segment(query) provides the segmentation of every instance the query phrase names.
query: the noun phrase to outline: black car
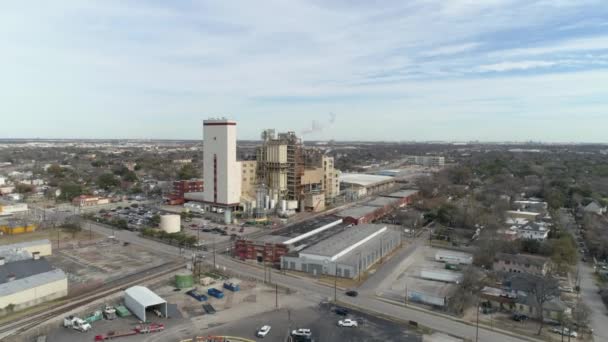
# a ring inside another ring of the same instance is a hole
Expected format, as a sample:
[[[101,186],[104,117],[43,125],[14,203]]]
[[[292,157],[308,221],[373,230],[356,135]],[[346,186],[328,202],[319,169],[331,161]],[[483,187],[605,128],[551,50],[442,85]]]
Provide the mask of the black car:
[[[348,310],[344,308],[336,308],[335,311],[336,314],[343,316],[347,316],[348,314]]]
[[[521,314],[514,314],[513,316],[513,320],[518,321],[518,322],[527,320],[529,318],[525,315]]]
[[[353,290],[350,290],[345,292],[346,295],[352,297],[356,297],[358,296],[358,292]]]

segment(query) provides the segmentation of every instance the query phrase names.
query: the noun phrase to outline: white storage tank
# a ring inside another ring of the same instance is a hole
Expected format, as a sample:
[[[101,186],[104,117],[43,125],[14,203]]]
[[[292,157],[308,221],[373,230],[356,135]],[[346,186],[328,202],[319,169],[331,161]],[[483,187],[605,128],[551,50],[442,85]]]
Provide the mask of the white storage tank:
[[[176,233],[180,231],[180,223],[181,225],[180,219],[181,221],[180,215],[176,215],[172,214],[170,215],[161,215],[160,220],[160,229],[168,233]]]

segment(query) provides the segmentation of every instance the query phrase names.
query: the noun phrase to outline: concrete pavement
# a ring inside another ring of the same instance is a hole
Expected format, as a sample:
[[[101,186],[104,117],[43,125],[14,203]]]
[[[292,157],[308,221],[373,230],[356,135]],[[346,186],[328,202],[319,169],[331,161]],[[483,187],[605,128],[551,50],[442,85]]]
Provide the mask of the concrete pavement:
[[[338,291],[338,300],[342,302],[362,308],[371,313],[376,313],[390,316],[403,321],[415,321],[432,329],[458,336],[475,341],[476,331],[475,327],[456,320],[409,308],[398,306],[383,302],[372,296],[363,295],[355,298],[345,296],[343,291]],[[304,280],[277,272],[273,272],[272,277],[273,281],[281,285],[298,291],[310,299],[319,301],[334,298],[334,289],[311,281]],[[152,249],[158,252],[174,255],[184,255],[179,248],[140,237],[135,232],[127,231],[114,231],[117,239],[139,245],[143,247]],[[216,257],[216,264],[221,268],[225,267],[243,276],[263,280],[264,278],[263,270],[231,259],[219,253]],[[528,341],[529,339],[510,336],[496,331],[479,327],[479,341],[486,341],[490,342],[497,341],[513,342]],[[112,235],[112,230],[102,226],[92,223],[90,228],[99,234]],[[205,252],[206,260],[209,260],[210,252]]]
[[[593,273],[593,268],[585,264],[581,263],[579,264],[580,270],[580,293],[584,301],[588,306],[592,312],[591,317],[591,326],[593,329],[594,341],[608,341],[608,317],[607,315],[608,311],[598,292],[598,288],[594,282]]]

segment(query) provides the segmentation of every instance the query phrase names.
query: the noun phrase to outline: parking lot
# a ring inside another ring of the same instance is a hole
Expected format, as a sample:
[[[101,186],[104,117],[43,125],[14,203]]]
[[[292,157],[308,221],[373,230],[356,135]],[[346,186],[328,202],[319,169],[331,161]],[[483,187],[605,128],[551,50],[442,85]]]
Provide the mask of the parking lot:
[[[204,218],[194,217],[182,222],[182,231],[188,235],[196,236],[203,245],[210,246],[216,243],[220,243],[246,235],[258,232],[260,228],[251,226],[239,225],[229,225],[216,223]]]
[[[346,317],[337,315],[331,305],[318,305],[297,309],[290,309],[286,308],[254,316],[247,319],[204,330],[200,332],[204,335],[216,335],[237,336],[261,341],[276,342],[285,342],[290,331],[300,328],[306,328],[311,330],[314,341],[347,341],[351,342],[366,341],[422,341],[422,336],[416,332],[410,330],[405,326],[384,320],[358,312],[349,312],[347,317],[355,320],[359,323],[359,327],[339,327],[337,321]],[[271,330],[265,338],[256,338],[255,333],[262,325],[271,325]]]

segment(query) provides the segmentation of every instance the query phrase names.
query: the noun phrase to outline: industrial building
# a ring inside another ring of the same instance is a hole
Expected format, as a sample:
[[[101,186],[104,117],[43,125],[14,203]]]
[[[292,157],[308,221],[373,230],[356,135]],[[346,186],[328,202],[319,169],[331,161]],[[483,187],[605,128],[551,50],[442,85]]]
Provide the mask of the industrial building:
[[[96,196],[85,195],[81,195],[72,199],[72,203],[74,206],[81,207],[86,207],[93,206],[110,203],[110,199]]]
[[[179,180],[173,182],[172,187],[171,196],[175,198],[183,198],[185,193],[198,192],[202,192],[204,189],[203,183],[204,184],[203,180],[199,179],[191,179],[189,180]]]
[[[386,192],[395,186],[395,177],[367,174],[347,173],[342,173],[339,177],[341,190],[345,191],[347,198],[354,200],[370,195],[382,192]]]
[[[28,205],[25,203],[18,203],[0,200],[0,216],[10,216],[16,213],[20,213],[27,212],[28,210]]]
[[[297,201],[300,210],[313,211],[321,211],[325,209],[325,204],[330,202],[340,193],[339,171],[335,170],[333,157],[327,156],[315,149],[304,149],[301,139],[293,132],[281,133],[276,134],[275,130],[269,129],[262,132],[263,145],[257,148],[256,152],[258,185],[267,192],[261,196],[268,196],[277,204],[283,200],[292,201]]]
[[[11,220],[7,222],[0,222],[0,230],[1,234],[14,235],[33,232],[37,230],[37,225],[26,221],[20,220]]]
[[[405,163],[416,165],[419,165],[427,167],[445,167],[445,157],[441,156],[405,156]]]
[[[24,251],[32,255],[37,252],[41,256],[50,256],[52,253],[52,246],[50,240],[46,239],[42,239],[40,240],[30,241],[0,246],[0,257],[6,257],[7,255],[17,251]]]
[[[377,197],[371,200],[338,212],[336,216],[342,217],[345,223],[358,225],[359,224],[370,223],[385,216],[393,211],[398,207],[402,207],[411,203],[418,192],[417,190],[400,190],[389,194]]]
[[[348,228],[348,224],[343,223],[342,218],[332,215],[312,219],[285,227],[268,235],[254,240],[240,239],[235,242],[234,256],[242,260],[255,260],[258,262],[264,262],[279,266],[280,261],[282,256],[292,251],[296,251],[310,245],[329,237]]]
[[[353,278],[364,272],[377,262],[389,254],[401,244],[401,235],[398,231],[390,229],[383,225],[365,224],[346,229],[313,245],[307,246],[299,251],[287,254],[281,258],[281,267],[286,270],[299,271],[317,275],[334,275],[338,277]]]
[[[203,175],[204,182],[203,201],[209,209],[212,207],[225,208],[227,213],[228,221],[230,221],[230,211],[236,209],[240,206],[241,190],[241,164],[237,162],[236,155],[236,122],[224,118],[220,119],[214,119],[204,120],[203,125],[204,136]]]
[[[449,301],[457,289],[456,285],[450,283],[435,281],[431,281],[414,278],[409,278],[406,287],[407,301],[429,305],[442,308],[447,306]]]
[[[257,160],[244,160],[239,162],[241,165],[241,174],[242,178],[241,189],[241,193],[242,197],[247,198],[255,199],[255,194],[257,182]]]
[[[168,317],[168,309],[167,302],[155,293],[147,288],[142,286],[134,286],[125,290],[124,302],[126,307],[137,317],[142,321],[146,322],[147,311],[155,310],[159,310],[164,317]]]
[[[67,296],[68,292],[68,283],[66,274],[61,269],[54,269],[47,260],[42,257],[40,252],[30,253],[23,249],[5,248],[3,252],[4,256],[0,257],[0,309],[6,310],[12,306],[12,310],[21,310],[48,301]],[[26,260],[23,256],[28,256]]]

